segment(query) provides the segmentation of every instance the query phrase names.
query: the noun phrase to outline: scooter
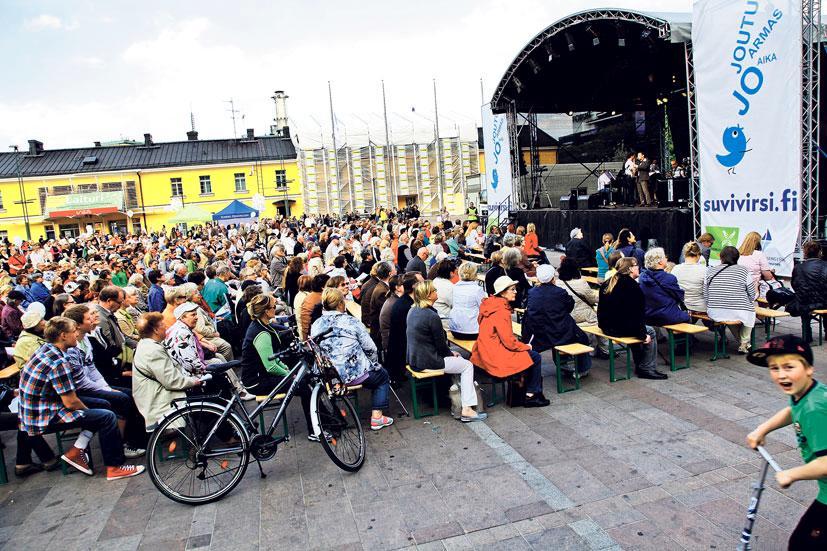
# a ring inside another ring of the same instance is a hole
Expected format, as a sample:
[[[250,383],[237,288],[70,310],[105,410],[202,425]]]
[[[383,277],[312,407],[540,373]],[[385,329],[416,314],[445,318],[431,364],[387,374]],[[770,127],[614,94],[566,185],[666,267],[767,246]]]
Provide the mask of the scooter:
[[[761,471],[760,479],[752,485],[753,491],[747,513],[747,522],[741,534],[740,543],[737,547],[738,551],[751,551],[751,546],[752,532],[761,496],[765,488],[765,480],[770,466],[776,473],[782,470],[780,466],[772,457],[763,446],[758,446],[757,450],[765,460],[764,464]]]

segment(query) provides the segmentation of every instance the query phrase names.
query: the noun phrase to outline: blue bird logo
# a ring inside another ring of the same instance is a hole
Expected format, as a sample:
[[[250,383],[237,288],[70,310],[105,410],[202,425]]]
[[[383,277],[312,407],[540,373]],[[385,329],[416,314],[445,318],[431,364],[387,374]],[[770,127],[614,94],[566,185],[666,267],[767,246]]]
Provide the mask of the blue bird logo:
[[[723,133],[722,140],[723,147],[729,153],[725,155],[716,154],[717,161],[723,166],[726,167],[729,174],[734,174],[734,167],[741,162],[746,152],[751,151],[747,148],[748,138],[744,135],[743,128],[739,125],[726,128]]]
[[[492,189],[497,189],[498,185],[498,179],[499,181],[498,173],[497,169],[493,169],[492,172],[492,179],[491,186],[492,184]]]

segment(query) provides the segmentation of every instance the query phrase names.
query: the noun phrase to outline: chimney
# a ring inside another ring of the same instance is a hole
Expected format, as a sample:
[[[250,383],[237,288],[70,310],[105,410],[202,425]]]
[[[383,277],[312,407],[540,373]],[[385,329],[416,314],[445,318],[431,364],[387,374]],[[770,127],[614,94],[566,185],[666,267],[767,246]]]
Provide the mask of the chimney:
[[[249,139],[254,139],[255,137],[254,129],[252,128],[248,128],[246,132],[246,138]]]
[[[145,133],[144,136],[144,147],[148,147],[153,145],[153,142],[152,137],[150,133]]]
[[[275,103],[275,135],[284,136],[289,136],[289,130],[285,131],[288,127],[288,119],[286,101],[289,97],[282,90],[277,90],[272,97]]]
[[[99,141],[95,141],[94,143],[94,147],[101,147],[101,142]]]
[[[198,139],[198,132],[194,130],[192,130],[187,132],[187,137],[188,141],[197,141]]]
[[[43,144],[42,142],[34,139],[30,139],[32,140],[28,140],[29,148],[29,156],[35,156],[42,155],[44,151]]]

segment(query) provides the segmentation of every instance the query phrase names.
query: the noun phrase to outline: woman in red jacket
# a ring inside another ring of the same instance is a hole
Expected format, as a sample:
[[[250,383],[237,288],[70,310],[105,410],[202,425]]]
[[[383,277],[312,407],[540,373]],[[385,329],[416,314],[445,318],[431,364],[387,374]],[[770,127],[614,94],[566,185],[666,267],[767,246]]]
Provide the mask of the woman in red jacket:
[[[479,334],[471,355],[471,362],[493,376],[499,378],[505,378],[526,371],[526,390],[524,407],[544,407],[551,403],[542,393],[541,355],[532,349],[531,345],[520,342],[513,333],[511,316],[512,312],[510,304],[515,299],[517,282],[506,276],[500,276],[494,283],[494,294],[481,302],[479,317]]]
[[[531,259],[537,260],[542,254],[542,252],[539,248],[539,241],[536,232],[536,227],[534,223],[529,223],[527,226],[527,233],[524,238],[524,251]]]

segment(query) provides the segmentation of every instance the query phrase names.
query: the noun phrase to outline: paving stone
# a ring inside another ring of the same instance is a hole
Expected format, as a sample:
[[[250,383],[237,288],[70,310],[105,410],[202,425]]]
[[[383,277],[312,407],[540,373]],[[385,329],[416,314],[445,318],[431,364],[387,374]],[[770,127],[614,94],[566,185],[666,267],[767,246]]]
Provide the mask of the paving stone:
[[[585,550],[589,550],[590,546],[568,526],[553,528],[549,528],[541,532],[525,535],[524,538],[534,549],[562,549],[574,551]]]
[[[635,508],[642,513],[650,520],[679,544],[688,549],[696,549],[707,548],[711,545],[715,545],[728,540],[728,534],[699,514],[695,511],[674,499],[670,498],[638,505]]]
[[[624,550],[631,551],[662,551],[682,550],[687,549],[671,538],[656,527],[656,524],[648,520],[645,520],[609,529],[607,532]]]
[[[413,537],[419,547],[421,543],[427,543],[436,540],[451,538],[464,533],[463,529],[459,523],[455,521],[450,521],[420,528],[413,531]]]

